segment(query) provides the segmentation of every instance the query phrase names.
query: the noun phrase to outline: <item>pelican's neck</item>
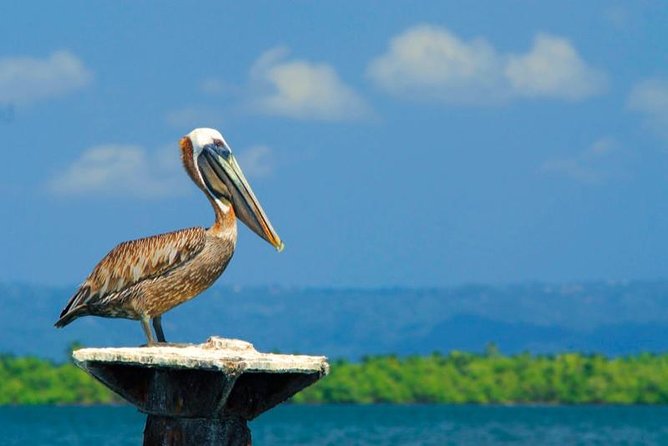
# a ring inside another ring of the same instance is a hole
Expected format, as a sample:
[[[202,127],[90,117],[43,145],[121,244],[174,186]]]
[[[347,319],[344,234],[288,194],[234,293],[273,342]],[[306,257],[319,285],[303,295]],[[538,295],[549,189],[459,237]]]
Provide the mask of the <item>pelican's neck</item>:
[[[215,222],[208,230],[209,233],[217,237],[229,239],[235,243],[237,236],[237,228],[235,212],[231,204],[225,200],[214,197],[207,191],[205,192],[214,210],[215,216]]]

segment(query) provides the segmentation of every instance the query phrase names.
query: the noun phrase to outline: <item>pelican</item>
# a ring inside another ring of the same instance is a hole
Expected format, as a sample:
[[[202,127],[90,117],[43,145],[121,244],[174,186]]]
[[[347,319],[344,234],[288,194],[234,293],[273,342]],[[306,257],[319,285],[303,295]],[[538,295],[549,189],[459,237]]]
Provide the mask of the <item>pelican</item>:
[[[236,217],[280,252],[284,246],[260,205],[225,139],[216,129],[200,128],[194,130],[180,140],[181,157],[186,171],[192,180],[206,196],[214,210],[215,220],[211,228],[195,227],[121,243],[109,252],[95,267],[64,308],[54,326],[63,327],[79,317],[88,315],[139,320],[149,345],[166,342],[160,318],[168,310],[193,298],[211,286],[224,271],[234,253],[237,237]],[[155,338],[149,325],[152,320]]]

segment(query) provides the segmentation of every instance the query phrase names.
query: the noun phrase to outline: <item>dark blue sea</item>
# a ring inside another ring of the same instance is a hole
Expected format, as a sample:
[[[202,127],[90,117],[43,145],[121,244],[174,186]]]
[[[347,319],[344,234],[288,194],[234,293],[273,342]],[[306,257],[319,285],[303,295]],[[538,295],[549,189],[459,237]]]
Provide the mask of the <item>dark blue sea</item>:
[[[251,423],[254,445],[467,445],[475,446],[496,445],[626,445],[668,445],[668,407],[646,407],[592,406],[581,407],[521,406],[397,406],[387,405],[365,406],[328,405],[320,406],[303,406],[285,405],[266,413]],[[141,445],[144,416],[131,407],[94,406],[90,407],[0,407],[0,445]]]

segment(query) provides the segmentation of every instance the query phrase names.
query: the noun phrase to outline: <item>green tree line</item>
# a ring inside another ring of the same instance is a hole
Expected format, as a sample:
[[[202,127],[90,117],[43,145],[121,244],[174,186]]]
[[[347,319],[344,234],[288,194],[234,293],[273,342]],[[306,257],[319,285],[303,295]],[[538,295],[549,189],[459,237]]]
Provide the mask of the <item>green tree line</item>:
[[[47,360],[31,357],[17,357],[10,355],[0,355],[0,405],[35,404],[91,404],[110,403],[120,401],[115,395],[95,380],[71,363],[57,364]]]
[[[294,403],[451,403],[497,404],[518,403],[591,404],[668,404],[668,354],[641,354],[632,356],[609,358],[594,354],[566,353],[554,355],[532,355],[527,353],[508,356],[498,354],[493,347],[484,354],[457,352],[400,358],[392,355],[367,357],[358,362],[339,360],[332,362],[330,375],[292,398]],[[37,358],[0,355],[0,404],[94,404],[120,402],[116,396],[71,363],[59,364]]]
[[[492,347],[486,354],[477,354],[458,352],[401,358],[390,356],[367,357],[360,362],[337,361],[332,364],[331,375],[295,396],[294,401],[300,403],[398,403],[499,404],[522,403],[585,404],[668,404],[668,355],[643,354],[616,358],[607,358],[601,355],[588,355],[577,353],[537,356],[526,353],[510,356],[498,355]]]

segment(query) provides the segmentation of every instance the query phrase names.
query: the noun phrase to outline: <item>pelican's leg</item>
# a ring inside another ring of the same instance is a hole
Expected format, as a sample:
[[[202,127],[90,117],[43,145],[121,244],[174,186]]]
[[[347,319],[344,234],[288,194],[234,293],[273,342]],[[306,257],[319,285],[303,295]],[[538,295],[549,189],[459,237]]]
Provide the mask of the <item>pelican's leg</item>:
[[[150,346],[155,345],[156,343],[150,328],[149,323],[149,318],[145,316],[141,318],[141,321],[142,327],[146,336],[148,341],[147,345]]]
[[[163,330],[161,324],[161,316],[158,316],[152,319],[153,327],[154,327],[158,343],[166,343],[166,342]]]

